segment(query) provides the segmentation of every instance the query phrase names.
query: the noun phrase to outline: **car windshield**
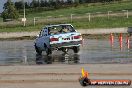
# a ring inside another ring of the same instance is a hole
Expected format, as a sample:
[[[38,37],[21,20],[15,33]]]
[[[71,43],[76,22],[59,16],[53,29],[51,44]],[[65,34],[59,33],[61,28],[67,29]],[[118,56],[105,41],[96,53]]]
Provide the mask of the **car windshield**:
[[[50,35],[51,34],[57,34],[62,33],[75,32],[74,28],[70,25],[54,25],[56,26],[52,26],[48,27]]]

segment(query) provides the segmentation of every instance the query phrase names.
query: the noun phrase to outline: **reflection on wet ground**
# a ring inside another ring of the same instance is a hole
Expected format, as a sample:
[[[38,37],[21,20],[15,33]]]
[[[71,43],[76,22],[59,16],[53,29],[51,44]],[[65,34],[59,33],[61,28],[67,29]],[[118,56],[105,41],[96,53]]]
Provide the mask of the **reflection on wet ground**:
[[[74,54],[72,50],[69,51],[68,54],[64,54],[63,52],[59,51],[54,51],[52,55],[47,57],[44,51],[42,55],[37,55],[34,49],[34,40],[28,40],[10,41],[0,41],[0,65],[27,65],[44,64],[77,64],[82,63],[80,64],[91,63],[123,63],[123,64],[127,63],[132,63],[132,47],[131,49],[132,42],[130,45],[130,49],[127,49],[126,43],[124,41],[122,50],[120,50],[119,46],[118,39],[115,39],[114,46],[112,49],[109,43],[109,39],[85,39],[84,42],[83,47],[82,45],[80,51],[78,54]]]
[[[47,64],[60,63],[70,64],[74,64],[77,63],[75,64],[79,63],[79,55],[77,54],[70,55],[68,54],[63,54],[56,56],[58,55],[53,56],[55,55],[46,56],[48,55],[40,55],[36,54],[36,64]]]

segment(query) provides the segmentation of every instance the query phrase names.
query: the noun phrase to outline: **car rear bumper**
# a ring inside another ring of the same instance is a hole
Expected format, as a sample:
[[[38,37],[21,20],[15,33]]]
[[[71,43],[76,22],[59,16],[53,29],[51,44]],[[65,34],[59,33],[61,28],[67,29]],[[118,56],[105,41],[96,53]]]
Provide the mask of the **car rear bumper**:
[[[65,42],[61,43],[50,44],[51,48],[58,48],[67,47],[80,46],[82,43],[82,41],[73,41],[69,42]]]

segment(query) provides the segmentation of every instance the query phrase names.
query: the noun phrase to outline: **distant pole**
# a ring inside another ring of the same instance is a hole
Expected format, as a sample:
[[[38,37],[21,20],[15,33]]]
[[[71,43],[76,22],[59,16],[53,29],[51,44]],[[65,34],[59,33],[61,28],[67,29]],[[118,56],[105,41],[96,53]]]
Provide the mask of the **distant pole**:
[[[73,15],[75,14],[71,14],[71,24],[73,20]]]
[[[91,14],[89,12],[89,23],[91,20]]]
[[[24,8],[24,19],[26,19],[25,16],[25,0],[23,0]],[[25,26],[25,22],[27,21],[22,21],[24,22],[24,26]]]

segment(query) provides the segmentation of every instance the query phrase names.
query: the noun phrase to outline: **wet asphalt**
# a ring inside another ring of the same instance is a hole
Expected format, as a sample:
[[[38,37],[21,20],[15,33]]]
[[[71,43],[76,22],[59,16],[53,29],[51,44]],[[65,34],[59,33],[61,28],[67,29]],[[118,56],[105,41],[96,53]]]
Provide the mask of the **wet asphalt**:
[[[33,65],[37,64],[41,65],[46,64],[85,64],[89,63],[94,64],[98,64],[111,63],[109,64],[116,63],[124,64],[127,63],[132,63],[132,52],[131,43],[130,45],[130,49],[127,49],[127,47],[125,39],[124,39],[123,43],[123,47],[124,48],[120,49],[118,39],[115,39],[113,48],[111,47],[109,39],[91,39],[85,38],[83,44],[80,48],[80,52],[78,54],[74,54],[72,50],[68,50],[70,51],[66,54],[65,54],[61,51],[53,51],[52,55],[48,56],[43,51],[42,55],[37,55],[34,48],[34,40],[14,40],[12,41],[8,40],[4,41],[0,41],[0,65]]]

